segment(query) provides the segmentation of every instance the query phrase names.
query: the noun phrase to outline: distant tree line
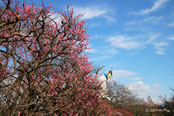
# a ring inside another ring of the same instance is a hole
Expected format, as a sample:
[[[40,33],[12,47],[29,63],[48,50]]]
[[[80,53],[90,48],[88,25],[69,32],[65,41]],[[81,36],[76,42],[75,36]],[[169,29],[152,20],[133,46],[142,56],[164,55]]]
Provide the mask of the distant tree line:
[[[135,91],[132,91],[127,87],[123,85],[118,83],[118,82],[112,80],[112,81],[107,82],[107,88],[105,91],[106,101],[113,106],[115,110],[120,109],[120,108],[128,111],[132,113],[132,115],[139,116],[173,116],[174,112],[174,96],[170,97],[172,98],[167,99],[163,97],[161,97],[162,104],[155,104],[149,95],[146,101],[142,98],[137,97],[137,95],[133,93]],[[173,88],[172,91],[174,92]]]

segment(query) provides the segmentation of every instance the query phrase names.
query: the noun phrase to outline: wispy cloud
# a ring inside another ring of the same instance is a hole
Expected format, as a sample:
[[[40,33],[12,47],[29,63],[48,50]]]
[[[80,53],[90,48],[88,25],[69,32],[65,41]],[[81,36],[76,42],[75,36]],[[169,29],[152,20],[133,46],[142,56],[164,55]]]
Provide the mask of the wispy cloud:
[[[170,40],[174,40],[174,37],[169,37],[166,39]]]
[[[150,16],[152,17],[148,17],[143,20],[143,22],[149,22],[156,23],[154,22],[160,21],[165,18],[163,16],[159,16],[155,17],[156,16]]]
[[[141,15],[148,14],[156,11],[160,9],[163,5],[169,1],[170,0],[156,0],[151,8],[145,9],[141,11],[138,13],[134,13],[132,14]]]
[[[97,34],[93,35],[89,38],[96,39],[102,39],[108,37],[107,35]]]
[[[133,80],[135,82],[131,83],[133,84],[127,85],[128,88],[136,94],[140,96],[138,97],[146,96],[152,94],[150,95],[154,94],[154,95],[159,93],[160,92],[155,89],[157,89],[161,87],[161,85],[160,84],[156,84],[156,83],[151,86],[150,86],[146,84],[142,81],[142,77],[135,77],[137,74],[135,72],[126,70],[113,70],[113,76],[115,79],[119,79],[119,78],[123,79],[124,78],[129,80]],[[155,90],[153,90],[154,88]]]
[[[152,34],[152,36],[151,34],[149,38],[146,42],[146,44],[150,44],[154,46],[154,49],[157,51],[154,53],[161,55],[166,55],[165,50],[166,50],[165,46],[166,48],[168,46],[168,42],[156,42],[155,40],[158,38],[159,34]],[[172,39],[171,37],[170,39]]]
[[[157,24],[163,19],[165,18],[162,16],[154,17],[156,16],[151,16],[146,18],[145,18],[141,20],[137,20],[131,21],[126,23],[126,25],[132,25],[141,24],[141,25],[145,23],[148,23]]]
[[[155,95],[159,94],[159,91],[156,90],[159,89],[162,86],[159,84],[155,83],[151,86],[150,86],[146,84],[142,81],[142,77],[135,76],[137,75],[136,72],[131,71],[127,70],[113,70],[113,80],[115,77],[116,81],[118,79],[124,79],[122,78],[129,80],[133,80],[133,83],[132,83],[126,86],[128,87],[128,88],[136,94],[140,96],[138,97],[145,97],[145,96],[147,97],[149,95],[153,95],[151,94]],[[154,88],[155,90],[153,90]]]
[[[94,18],[99,17],[103,18],[110,22],[116,22],[116,19],[111,16],[108,15],[110,10],[109,10],[106,8],[104,8],[100,6],[91,6],[83,7],[73,6],[75,14],[75,15],[79,15],[79,14],[83,15],[82,18],[83,19],[90,19]]]
[[[131,71],[125,70],[114,70],[113,72],[113,76],[118,79],[119,78],[125,78],[135,75],[136,73]]]
[[[90,57],[90,61],[93,61],[91,62],[96,61],[100,61],[105,60],[111,58],[115,55],[119,53],[120,52],[113,48],[106,49],[102,48],[99,50],[94,49],[94,51],[92,50],[93,51],[88,51],[88,53],[92,52],[93,53],[97,53],[97,57],[91,58]]]
[[[74,13],[75,11],[76,15],[81,14],[83,15],[82,19],[90,19],[95,17],[99,17],[107,13],[106,9],[104,9],[100,7],[95,6],[81,7],[73,6],[74,9]]]
[[[111,55],[101,55],[94,58],[91,58],[90,56],[89,60],[90,62],[99,61],[105,60],[112,57]]]
[[[158,93],[158,92],[151,89],[149,85],[144,84],[144,82],[142,81],[138,81],[128,86],[129,89],[133,91],[137,94],[140,95],[144,95]]]
[[[110,16],[104,15],[103,17],[109,21],[110,22],[115,22],[118,21],[114,18]]]
[[[97,27],[102,25],[99,23],[92,23],[94,24],[89,24],[88,28]]]
[[[109,54],[114,55],[119,53],[119,51],[113,48],[108,48],[110,49],[103,50],[102,53],[107,54]]]
[[[174,27],[174,22],[172,22],[167,25],[170,27]]]
[[[133,80],[137,81],[143,79],[140,77],[132,77],[131,80]]]
[[[156,83],[152,85],[153,88],[158,89],[161,87],[161,84],[158,84]]]
[[[142,44],[140,42],[136,41],[132,38],[124,35],[120,35],[116,36],[112,36],[108,39],[111,43],[111,45],[117,48],[122,48],[127,50],[136,49],[134,48],[139,48]]]
[[[158,38],[159,34],[150,34],[149,37],[149,39],[144,43],[149,44],[150,44],[154,42],[154,40],[156,40]]]
[[[113,70],[113,76],[117,79],[121,78],[125,78],[129,80],[132,80],[137,81],[143,79],[140,77],[135,77],[136,73],[131,71],[125,70]]]
[[[152,44],[154,45],[154,46],[156,50],[156,54],[163,55],[167,54],[165,52],[165,47],[169,45],[168,44],[167,42],[157,42]]]
[[[123,35],[113,36],[109,37],[108,40],[111,44],[111,46],[115,47],[116,48],[121,48],[127,50],[135,50],[139,49],[146,48],[149,46],[147,45],[152,45],[156,51],[155,53],[159,55],[166,55],[165,51],[167,46],[168,46],[168,42],[166,41],[161,41],[157,38],[159,38],[159,33],[155,33],[157,34],[148,34],[150,35],[146,37],[140,36],[134,36],[136,37],[132,36]],[[174,37],[169,37],[168,40],[174,40]],[[148,39],[145,40],[145,38],[148,38],[150,39]]]

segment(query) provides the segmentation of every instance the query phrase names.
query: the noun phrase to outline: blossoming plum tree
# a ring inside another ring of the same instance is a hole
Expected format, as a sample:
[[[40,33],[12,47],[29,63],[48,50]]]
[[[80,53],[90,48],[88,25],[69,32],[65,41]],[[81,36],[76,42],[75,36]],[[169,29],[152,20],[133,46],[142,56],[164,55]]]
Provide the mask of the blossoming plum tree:
[[[17,113],[24,114],[34,114],[38,113],[53,114],[90,114],[94,113],[99,105],[100,91],[100,85],[97,81],[95,76],[91,72],[93,66],[88,62],[88,58],[83,51],[87,49],[88,41],[88,36],[86,32],[85,21],[79,20],[79,16],[73,16],[73,9],[68,13],[61,11],[60,13],[51,11],[52,6],[45,7],[43,4],[40,8],[33,5],[18,4],[9,0],[2,0],[4,6],[0,11],[0,67],[4,67],[0,69],[0,101],[1,109],[12,115]],[[56,22],[52,16],[53,15],[59,15],[61,19],[61,22]]]

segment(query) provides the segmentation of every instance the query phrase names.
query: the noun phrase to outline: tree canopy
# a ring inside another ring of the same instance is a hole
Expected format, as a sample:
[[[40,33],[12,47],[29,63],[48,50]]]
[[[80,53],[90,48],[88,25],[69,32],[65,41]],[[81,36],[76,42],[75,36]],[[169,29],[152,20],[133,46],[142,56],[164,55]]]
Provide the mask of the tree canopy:
[[[9,0],[7,1],[3,0],[4,6],[1,10],[0,15],[0,81],[0,97],[1,109],[5,110],[12,115],[18,112],[35,114],[36,112],[40,112],[48,114],[52,114],[56,113],[59,114],[93,113],[99,105],[100,89],[100,84],[96,80],[95,76],[89,72],[94,68],[88,61],[88,57],[83,52],[87,49],[88,41],[88,36],[86,32],[85,21],[79,20],[79,16],[73,16],[73,8],[68,12],[52,12],[52,6],[45,7],[43,3],[41,7],[36,7],[33,5],[20,4]],[[56,22],[52,15],[59,16],[61,20],[60,22]]]

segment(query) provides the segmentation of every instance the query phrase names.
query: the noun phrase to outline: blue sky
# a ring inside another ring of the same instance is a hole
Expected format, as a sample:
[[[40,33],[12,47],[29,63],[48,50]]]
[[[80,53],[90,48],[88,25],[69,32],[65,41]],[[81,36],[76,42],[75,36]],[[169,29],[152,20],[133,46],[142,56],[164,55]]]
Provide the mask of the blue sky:
[[[86,25],[88,26],[88,33],[90,37],[90,45],[91,49],[85,52],[89,53],[90,60],[93,64],[106,66],[101,72],[106,72],[112,68],[114,74],[112,79],[118,82],[127,86],[141,97],[146,97],[150,95],[156,103],[158,100],[158,96],[162,96],[167,95],[167,97],[170,97],[172,91],[168,88],[174,88],[173,81],[174,83],[174,52],[173,54],[174,46],[174,4],[174,0],[94,0],[43,0],[46,6],[50,3],[58,10],[65,10],[66,5],[69,4],[71,8],[74,8],[75,15],[84,14],[82,18],[86,21]],[[40,1],[35,2],[34,0],[33,1],[36,5],[40,6]]]

